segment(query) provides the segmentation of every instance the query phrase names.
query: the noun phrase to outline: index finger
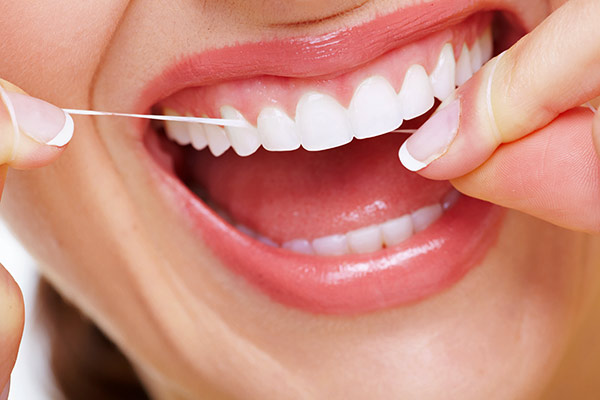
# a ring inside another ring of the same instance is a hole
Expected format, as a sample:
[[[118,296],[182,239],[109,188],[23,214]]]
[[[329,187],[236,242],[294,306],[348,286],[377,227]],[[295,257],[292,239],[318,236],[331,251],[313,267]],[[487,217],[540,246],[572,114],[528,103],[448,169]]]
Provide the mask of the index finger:
[[[2,391],[8,383],[10,375],[16,360],[24,325],[24,309],[22,293],[14,280],[6,270],[0,264],[0,391]]]
[[[580,105],[600,95],[600,25],[597,20],[600,10],[600,2],[593,0],[571,0],[553,14],[538,27],[500,57],[496,58],[486,65],[477,75],[458,90],[448,106],[436,114],[415,134],[404,143],[400,156],[406,167],[431,179],[453,179],[469,173],[487,160],[499,145],[515,141],[545,126],[562,113]]]
[[[73,134],[74,127],[72,118],[61,109],[40,99],[29,96],[19,88],[0,78],[0,166],[6,164],[14,168],[27,169],[45,166],[55,160],[70,140]]]

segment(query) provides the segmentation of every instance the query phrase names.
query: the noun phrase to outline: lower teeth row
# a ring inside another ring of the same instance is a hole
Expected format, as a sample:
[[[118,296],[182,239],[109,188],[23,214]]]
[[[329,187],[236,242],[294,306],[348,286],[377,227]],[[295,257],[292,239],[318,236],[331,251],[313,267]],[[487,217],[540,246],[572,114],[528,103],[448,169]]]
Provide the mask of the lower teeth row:
[[[423,207],[411,213],[392,220],[387,221],[381,224],[370,226],[342,234],[337,234],[310,240],[306,239],[296,239],[279,244],[267,237],[257,233],[245,226],[239,224],[235,224],[236,229],[246,235],[268,246],[282,248],[297,253],[327,256],[337,256],[349,254],[361,254],[375,252],[385,247],[390,247],[401,243],[413,236],[413,235],[426,229],[440,218],[444,212],[451,208],[460,198],[460,193],[453,189],[444,197],[442,202]],[[218,213],[226,220],[231,221],[230,217],[221,212]]]

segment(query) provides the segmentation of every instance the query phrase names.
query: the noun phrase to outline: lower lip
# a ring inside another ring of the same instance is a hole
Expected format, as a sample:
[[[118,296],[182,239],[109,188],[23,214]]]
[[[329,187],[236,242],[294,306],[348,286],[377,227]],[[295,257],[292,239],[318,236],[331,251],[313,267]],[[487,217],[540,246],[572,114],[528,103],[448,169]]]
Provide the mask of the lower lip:
[[[298,254],[282,249],[270,247],[243,234],[224,221],[192,193],[173,175],[165,171],[149,160],[158,179],[173,202],[183,209],[185,218],[196,227],[202,239],[213,251],[224,265],[253,284],[272,299],[289,306],[315,313],[349,315],[370,312],[411,303],[433,296],[451,287],[481,262],[496,240],[504,212],[501,208],[479,200],[463,197],[434,224],[400,245],[369,254],[357,254],[338,257],[326,257]]]

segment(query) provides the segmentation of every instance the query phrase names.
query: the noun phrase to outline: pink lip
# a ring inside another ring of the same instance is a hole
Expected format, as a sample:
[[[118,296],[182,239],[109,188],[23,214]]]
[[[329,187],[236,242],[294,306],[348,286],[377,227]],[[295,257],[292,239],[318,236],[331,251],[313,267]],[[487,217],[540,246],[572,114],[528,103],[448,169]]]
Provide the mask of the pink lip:
[[[515,6],[502,0],[436,0],[435,2],[413,5],[379,17],[365,23],[318,36],[298,37],[244,44],[205,51],[199,54],[182,55],[177,62],[147,84],[138,99],[136,110],[145,111],[161,100],[184,88],[213,84],[223,81],[265,75],[293,77],[324,77],[341,74],[358,67],[389,51],[460,22],[476,12],[499,10],[518,14]]]
[[[504,213],[501,208],[479,200],[464,197],[438,221],[428,228],[400,245],[371,254],[325,257],[298,254],[265,245],[243,234],[225,222],[195,196],[176,178],[157,168],[158,178],[173,201],[183,205],[187,219],[193,221],[204,241],[227,267],[242,276],[276,301],[315,313],[350,315],[383,309],[413,302],[426,298],[449,288],[480,262],[496,240]]]
[[[315,313],[350,314],[372,311],[420,300],[450,287],[481,261],[496,239],[503,213],[500,208],[474,199],[463,198],[435,224],[402,244],[373,254],[332,257],[305,256],[266,246],[242,234],[227,224],[195,196],[174,176],[153,164],[152,170],[170,203],[183,205],[184,217],[193,222],[203,240],[228,268],[244,277],[274,300]],[[162,99],[183,88],[216,83],[220,81],[266,75],[302,77],[338,74],[358,67],[392,49],[459,22],[475,12],[499,8],[501,1],[445,0],[412,6],[375,19],[364,24],[316,37],[302,37],[238,45],[192,55],[168,69],[144,88],[137,110],[146,110]]]

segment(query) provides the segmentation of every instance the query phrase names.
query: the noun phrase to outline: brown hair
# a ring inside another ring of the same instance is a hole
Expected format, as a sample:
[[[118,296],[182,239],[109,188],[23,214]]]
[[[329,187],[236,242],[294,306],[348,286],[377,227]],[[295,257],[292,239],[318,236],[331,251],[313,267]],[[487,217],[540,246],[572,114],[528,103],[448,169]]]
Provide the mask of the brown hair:
[[[103,400],[108,399],[149,400],[148,396],[129,362],[119,350],[91,321],[87,319],[73,306],[65,301],[49,283],[42,279],[39,284],[36,308],[39,312],[40,321],[47,332],[49,340],[50,364],[57,386],[67,400]]]

